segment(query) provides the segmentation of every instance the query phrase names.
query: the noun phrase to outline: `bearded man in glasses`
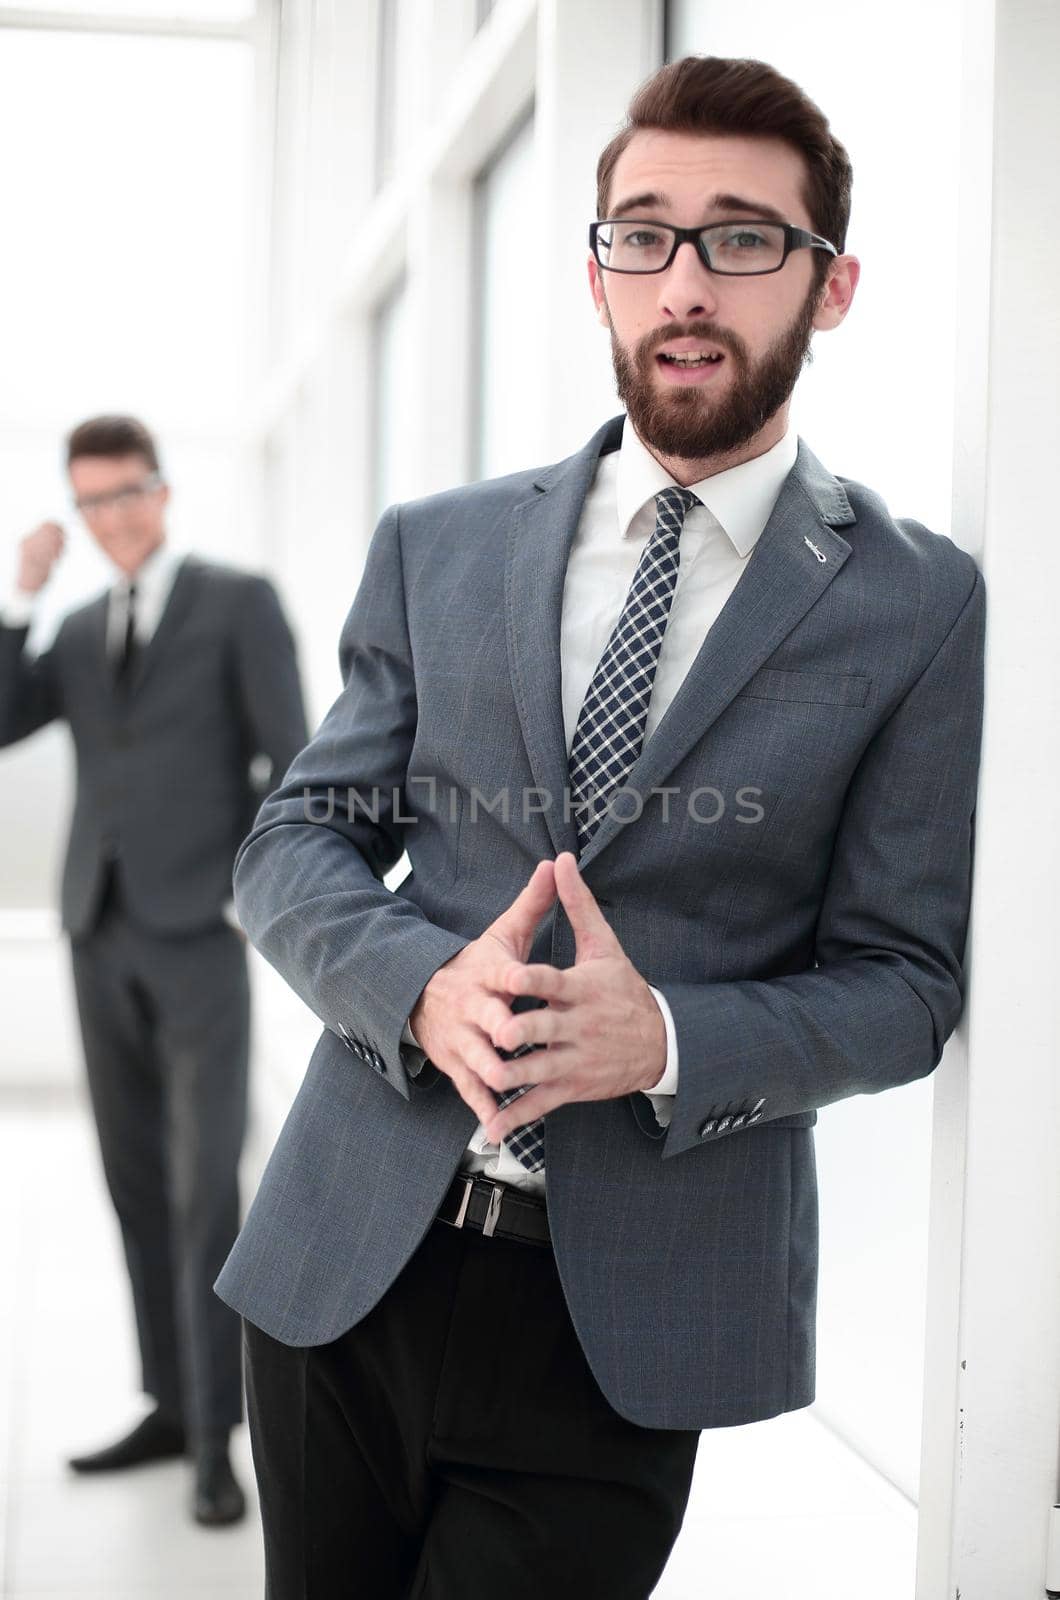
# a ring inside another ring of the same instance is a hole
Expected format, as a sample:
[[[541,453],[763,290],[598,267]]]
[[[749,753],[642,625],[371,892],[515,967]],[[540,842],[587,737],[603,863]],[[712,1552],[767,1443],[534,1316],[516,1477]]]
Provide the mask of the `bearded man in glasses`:
[[[789,399],[815,333],[839,327],[853,303],[859,262],[845,250],[852,170],[824,116],[797,86],[761,62],[689,57],[653,76],[601,157],[588,275],[626,409],[567,461],[390,508],[378,526],[340,647],[346,687],[239,852],[235,900],[252,939],[326,1025],[218,1292],[246,1318],[249,1410],[262,1503],[270,1600],[312,1595],[643,1599],[653,1591],[682,1523],[700,1430],[745,1424],[808,1405],[814,1398],[817,1213],[813,1131],[819,1107],[930,1074],[960,1013],[982,701],[983,583],[970,556],[823,466],[789,427]],[[380,881],[406,848],[413,871],[394,893]]]
[[[36,601],[65,545],[63,526],[45,522],[22,540],[16,581],[0,615],[0,744],[11,744],[58,718],[69,724],[77,755],[77,789],[62,888],[63,925],[68,933],[89,1087],[108,1187],[119,1219],[132,1290],[145,1390],[156,1404],[126,1437],[70,1462],[79,1473],[112,1472],[187,1453],[195,1457],[194,1517],[208,1527],[239,1521],[246,1504],[229,1459],[229,1434],[243,1414],[239,1320],[213,1294],[212,1284],[238,1230],[237,1166],[246,1123],[249,1008],[245,939],[230,904],[231,863],[265,790],[255,761],[263,757],[277,782],[307,737],[294,644],[272,585],[261,577],[173,551],[166,538],[167,488],[152,435],[136,418],[103,415],[80,424],[67,441],[67,465],[77,508],[115,573],[106,593],[66,616],[51,646],[36,657],[24,648]]]

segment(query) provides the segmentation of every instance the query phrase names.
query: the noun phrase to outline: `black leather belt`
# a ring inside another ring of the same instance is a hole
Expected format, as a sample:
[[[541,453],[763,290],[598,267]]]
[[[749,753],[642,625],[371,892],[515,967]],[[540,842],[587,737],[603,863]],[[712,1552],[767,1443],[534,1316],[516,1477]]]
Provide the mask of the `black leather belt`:
[[[474,1174],[460,1172],[456,1175],[435,1218],[456,1227],[470,1227],[480,1231],[487,1237],[498,1236],[541,1245],[550,1245],[551,1238],[545,1201],[508,1185]]]

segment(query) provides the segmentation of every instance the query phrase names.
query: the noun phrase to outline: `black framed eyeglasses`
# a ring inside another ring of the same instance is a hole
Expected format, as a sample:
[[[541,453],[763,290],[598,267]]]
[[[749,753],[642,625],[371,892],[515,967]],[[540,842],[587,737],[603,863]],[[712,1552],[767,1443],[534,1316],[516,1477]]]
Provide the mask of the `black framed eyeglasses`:
[[[723,275],[761,275],[779,271],[792,251],[805,248],[820,249],[837,256],[836,247],[823,238],[791,224],[756,220],[722,221],[698,228],[683,228],[647,219],[603,219],[590,224],[589,241],[597,262],[606,271],[626,273],[657,273],[669,268],[681,243],[692,242],[706,270]]]
[[[83,496],[73,499],[73,505],[82,516],[89,517],[102,511],[122,506],[129,506],[139,503],[149,494],[162,485],[161,474],[155,473],[140,482],[127,484],[109,492]]]

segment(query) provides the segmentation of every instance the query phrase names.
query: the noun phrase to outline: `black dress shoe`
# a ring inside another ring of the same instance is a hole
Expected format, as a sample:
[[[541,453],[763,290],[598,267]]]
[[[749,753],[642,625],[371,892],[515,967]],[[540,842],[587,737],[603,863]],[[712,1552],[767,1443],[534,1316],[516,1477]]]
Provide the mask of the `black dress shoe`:
[[[156,1409],[139,1423],[129,1434],[115,1443],[96,1452],[69,1459],[69,1465],[76,1472],[85,1474],[120,1470],[151,1462],[183,1456],[186,1448],[185,1430],[181,1424]]]
[[[222,1445],[199,1449],[196,1459],[196,1474],[193,1510],[194,1520],[205,1526],[220,1526],[237,1522],[245,1515],[246,1503],[244,1494],[232,1471],[227,1448]]]

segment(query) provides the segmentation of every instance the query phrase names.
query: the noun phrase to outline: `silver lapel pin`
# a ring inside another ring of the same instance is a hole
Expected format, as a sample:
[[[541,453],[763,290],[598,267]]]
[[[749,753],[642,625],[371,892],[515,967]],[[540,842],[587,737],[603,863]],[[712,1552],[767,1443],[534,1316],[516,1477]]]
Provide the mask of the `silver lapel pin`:
[[[824,563],[827,559],[826,555],[810,540],[808,536],[804,536],[804,542],[816,556],[819,562]]]

